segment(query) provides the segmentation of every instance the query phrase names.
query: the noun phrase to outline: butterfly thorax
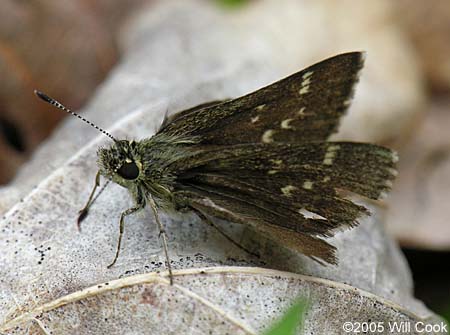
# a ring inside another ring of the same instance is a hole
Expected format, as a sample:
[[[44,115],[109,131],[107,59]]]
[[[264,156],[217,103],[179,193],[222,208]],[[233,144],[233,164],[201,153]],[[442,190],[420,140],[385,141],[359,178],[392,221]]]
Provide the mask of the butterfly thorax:
[[[188,147],[197,142],[194,138],[190,138],[175,136],[158,135],[138,141],[132,140],[121,140],[115,141],[109,148],[100,148],[97,153],[98,157],[98,163],[100,174],[118,184],[128,189],[138,203],[151,194],[156,201],[164,207],[169,206],[172,201],[172,193],[177,172],[173,170],[172,163],[178,160],[189,156],[191,152]]]

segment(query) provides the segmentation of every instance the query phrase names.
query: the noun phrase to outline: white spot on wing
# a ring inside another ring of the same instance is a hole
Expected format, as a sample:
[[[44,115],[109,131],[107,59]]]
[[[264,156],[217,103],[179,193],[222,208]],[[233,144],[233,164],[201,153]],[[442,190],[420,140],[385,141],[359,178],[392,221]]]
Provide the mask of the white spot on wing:
[[[253,117],[251,119],[251,123],[257,123],[255,122],[259,121],[260,117],[258,116]]]
[[[340,145],[336,144],[332,145],[330,145],[327,150],[328,151],[338,151],[340,149]]]
[[[300,91],[299,89],[299,94],[301,95],[305,94],[309,92],[309,86],[303,86],[305,87],[301,87]]]
[[[290,197],[293,191],[297,190],[298,188],[294,186],[290,185],[288,185],[282,188],[281,189],[281,190],[283,194],[284,195],[288,197]]]
[[[306,181],[304,182],[302,187],[305,189],[310,190],[313,188],[313,182],[311,181]]]
[[[280,171],[278,170],[280,169],[283,162],[282,160],[278,159],[271,159],[270,162],[273,163],[273,169],[268,171],[268,174],[273,175],[271,174],[275,174]]]
[[[300,208],[302,209],[298,210],[298,213],[302,214],[305,218],[316,219],[321,219],[326,220],[326,218],[321,216],[321,215],[314,213],[304,208]]]
[[[388,194],[388,193],[383,191],[383,192],[380,193],[378,197],[378,200],[382,200],[387,198]]]
[[[235,216],[234,212],[228,210],[215,204],[212,200],[208,198],[204,198],[199,200],[200,203],[209,207],[213,208],[218,211],[224,213],[231,214],[231,217]]]
[[[304,74],[303,73],[301,87],[299,91],[300,96],[309,92],[309,86],[311,82],[311,76],[313,75],[313,71],[309,71]]]
[[[348,99],[343,102],[343,106],[347,107],[351,105],[352,100],[350,99]]]
[[[393,176],[394,176],[394,177],[398,175],[398,171],[396,169],[392,168],[387,168],[388,172]]]
[[[262,136],[262,142],[265,143],[270,143],[274,141],[273,138],[274,133],[275,133],[273,129],[268,129],[270,130],[265,131],[263,135]]]
[[[304,75],[303,73],[302,79],[304,80],[310,77],[311,77],[314,72],[313,71],[310,71],[306,72]]]
[[[333,163],[333,158],[327,157],[328,158],[324,158],[323,163],[325,165],[332,165]]]
[[[393,163],[397,163],[399,159],[398,154],[397,152],[392,152],[392,161]]]
[[[275,167],[278,167],[284,162],[280,159],[272,159],[269,161],[275,165]]]
[[[305,79],[304,79],[302,83],[302,86],[308,86],[311,82],[311,78],[309,77]]]
[[[260,111],[264,109],[266,105],[264,104],[260,105],[255,108],[256,111]]]
[[[294,128],[290,125],[291,124],[289,123],[293,121],[293,119],[286,119],[281,122],[281,128],[284,129],[292,129]]]
[[[325,165],[332,165],[337,152],[340,148],[340,146],[338,145],[330,145],[327,149],[325,154],[324,159],[322,163]]]

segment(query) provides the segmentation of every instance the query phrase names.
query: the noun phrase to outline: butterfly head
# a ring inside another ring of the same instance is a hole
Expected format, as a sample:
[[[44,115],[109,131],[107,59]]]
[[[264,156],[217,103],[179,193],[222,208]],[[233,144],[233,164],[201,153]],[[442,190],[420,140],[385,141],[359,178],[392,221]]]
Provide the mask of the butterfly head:
[[[100,174],[123,186],[128,187],[129,185],[138,181],[142,171],[142,164],[137,152],[137,142],[126,140],[116,140],[109,148],[100,148],[98,152],[98,162]]]

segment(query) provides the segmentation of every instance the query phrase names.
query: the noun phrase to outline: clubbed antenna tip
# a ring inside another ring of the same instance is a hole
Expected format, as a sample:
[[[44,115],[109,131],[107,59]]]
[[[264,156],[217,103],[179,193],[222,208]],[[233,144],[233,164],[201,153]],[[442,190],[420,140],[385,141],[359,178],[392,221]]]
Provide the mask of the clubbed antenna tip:
[[[88,124],[104,134],[110,138],[115,142],[117,141],[111,134],[96,125],[90,121],[86,119],[80,115],[72,111],[54,99],[43,93],[37,90],[34,90],[34,92],[39,98],[48,103],[80,119],[84,122]]]
[[[53,99],[50,98],[50,97],[43,93],[37,90],[34,90],[35,95],[36,95],[40,98],[48,103],[52,104],[53,100]]]

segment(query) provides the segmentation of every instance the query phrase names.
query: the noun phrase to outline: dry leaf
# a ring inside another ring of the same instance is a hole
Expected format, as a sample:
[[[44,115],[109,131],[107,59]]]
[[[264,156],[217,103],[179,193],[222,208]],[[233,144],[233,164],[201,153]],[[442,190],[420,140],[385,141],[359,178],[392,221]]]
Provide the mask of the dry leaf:
[[[167,286],[167,279],[163,264],[164,259],[158,238],[158,232],[150,212],[127,218],[123,246],[117,263],[111,270],[106,269],[115,252],[120,212],[132,203],[126,190],[116,185],[109,186],[92,208],[79,234],[75,222],[78,210],[86,200],[96,172],[96,148],[109,142],[103,137],[94,138],[95,130],[72,118],[40,149],[15,183],[1,192],[0,208],[6,215],[1,221],[0,258],[0,330],[12,334],[85,333],[99,334],[144,333],[255,333],[266,327],[298,294],[311,298],[313,306],[307,317],[307,329],[319,334],[341,333],[343,322],[360,320],[438,321],[437,317],[412,297],[412,281],[406,262],[396,246],[383,231],[383,211],[372,206],[373,216],[362,220],[359,228],[337,234],[330,242],[339,247],[339,267],[323,267],[301,255],[290,252],[239,225],[223,222],[218,223],[243,244],[260,250],[261,260],[255,259],[227,242],[216,232],[192,216],[170,217],[162,215],[162,220],[169,233],[169,249],[176,275],[175,286]],[[310,53],[293,44],[306,32],[296,25],[302,20],[291,18],[290,13],[299,11],[305,18],[309,12],[297,2],[285,0],[277,7],[270,1],[254,2],[242,12],[229,13],[203,1],[162,1],[132,21],[123,33],[122,48],[128,52],[84,112],[86,116],[118,137],[144,138],[152,135],[167,111],[171,113],[200,102],[243,94],[320,59],[343,50],[330,46],[328,40],[303,38],[305,45],[316,40],[323,48]],[[415,88],[404,91],[398,100],[390,93],[388,80],[379,98],[399,102],[421,101]],[[274,19],[272,34],[243,29],[251,22],[263,22],[269,8]],[[378,81],[362,80],[362,90],[372,91]],[[311,19],[304,26],[312,33],[322,24]],[[367,73],[382,77],[374,62],[368,64]],[[291,35],[291,43],[282,43],[277,39]],[[343,46],[351,51],[362,44]],[[320,13],[321,6],[308,8]],[[395,40],[389,47],[400,49]]]
[[[412,139],[412,143],[401,152],[399,169],[400,173],[391,198],[391,207],[388,217],[388,229],[400,240],[403,245],[414,248],[422,248],[434,250],[450,250],[450,215],[448,211],[448,200],[450,196],[450,134],[447,127],[450,123],[449,105],[450,99],[444,99],[439,103],[435,103],[422,121],[419,129]]]

